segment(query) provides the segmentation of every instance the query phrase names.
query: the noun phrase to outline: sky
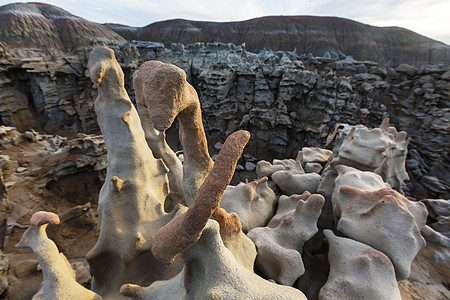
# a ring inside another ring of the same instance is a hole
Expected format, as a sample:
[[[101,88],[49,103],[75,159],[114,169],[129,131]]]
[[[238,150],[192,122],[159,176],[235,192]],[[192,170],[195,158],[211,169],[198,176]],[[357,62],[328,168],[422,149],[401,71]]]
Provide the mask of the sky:
[[[177,18],[206,21],[238,21],[270,15],[304,15],[333,16],[345,18],[376,26],[397,26],[406,28],[428,37],[450,44],[450,0],[277,0],[173,0],[49,0],[42,2],[55,5],[64,9],[75,15],[100,23],[118,23],[131,26],[144,26],[154,22]],[[4,5],[15,1],[8,1],[0,0],[0,5]]]

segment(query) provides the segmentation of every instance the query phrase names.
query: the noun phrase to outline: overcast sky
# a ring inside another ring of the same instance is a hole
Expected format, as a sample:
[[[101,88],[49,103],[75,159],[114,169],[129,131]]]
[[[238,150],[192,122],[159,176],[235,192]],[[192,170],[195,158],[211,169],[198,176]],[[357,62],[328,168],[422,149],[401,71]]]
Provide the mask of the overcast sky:
[[[119,23],[132,26],[144,26],[157,21],[178,18],[194,20],[217,21],[237,21],[270,15],[310,15],[342,17],[377,26],[397,26],[406,28],[431,38],[450,44],[450,0],[277,0],[184,0],[78,0],[49,0],[44,2],[58,6],[78,16],[101,23]],[[0,5],[15,2],[0,0]]]

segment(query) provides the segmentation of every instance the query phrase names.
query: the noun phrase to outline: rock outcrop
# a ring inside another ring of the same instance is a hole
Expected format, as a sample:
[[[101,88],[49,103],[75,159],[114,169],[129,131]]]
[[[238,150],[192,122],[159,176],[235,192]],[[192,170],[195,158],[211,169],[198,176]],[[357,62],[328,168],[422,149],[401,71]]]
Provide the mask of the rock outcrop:
[[[427,211],[422,203],[410,201],[394,190],[387,188],[378,189],[382,182],[381,178],[376,179],[376,173],[371,183],[369,177],[361,187],[362,180],[358,181],[355,177],[369,172],[361,172],[349,167],[342,171],[338,170],[339,175],[336,179],[336,185],[333,197],[333,207],[337,223],[337,229],[346,236],[371,246],[387,255],[394,264],[398,281],[409,277],[411,263],[421,248],[426,244],[420,233],[426,222]],[[394,217],[396,222],[390,222]]]
[[[265,227],[274,214],[277,198],[273,190],[268,185],[268,181],[267,177],[262,177],[261,179],[246,183],[241,182],[236,186],[228,186],[224,193],[221,203],[221,205],[226,211],[235,213],[238,215],[242,225],[242,230],[246,233],[256,227]]]
[[[65,256],[59,252],[54,242],[47,237],[46,230],[48,224],[60,224],[59,217],[55,214],[48,212],[37,212],[30,218],[30,226],[24,234],[20,242],[15,246],[18,248],[31,248],[33,251],[42,269],[44,277],[43,292],[43,300],[58,299],[84,299],[101,300],[102,297],[80,285],[75,279],[75,274]]]
[[[354,299],[401,300],[400,292],[397,285],[393,265],[386,255],[368,246],[353,240],[335,236],[332,231],[326,230],[324,233],[328,241],[329,247],[330,272],[328,280],[324,287],[320,291],[319,300],[338,299]]]
[[[322,146],[328,133],[333,132],[336,123],[363,124],[372,128],[386,117],[400,130],[407,132],[411,142],[407,164],[411,181],[407,188],[419,198],[447,198],[449,194],[448,167],[449,121],[448,112],[444,108],[448,106],[450,78],[448,64],[444,59],[440,65],[413,66],[417,61],[401,64],[395,69],[378,65],[365,59],[358,62],[350,57],[330,56],[316,57],[308,51],[262,51],[258,54],[250,52],[246,46],[220,43],[172,44],[167,49],[160,43],[137,41],[129,42],[105,27],[82,19],[55,7],[41,4],[12,4],[3,7],[0,22],[2,37],[0,52],[0,124],[17,127],[20,132],[32,129],[43,132],[73,137],[78,133],[100,133],[93,106],[96,91],[86,76],[88,53],[97,43],[104,43],[113,48],[125,74],[125,86],[133,102],[132,73],[145,61],[155,59],[176,65],[187,72],[187,79],[199,93],[205,128],[211,145],[224,141],[227,135],[238,129],[251,130],[252,138],[249,145],[251,154],[261,159],[292,157],[302,146]],[[177,151],[180,147],[170,130],[166,134],[173,149]],[[25,34],[10,35],[12,31]]]
[[[273,279],[278,283],[290,286],[305,272],[301,255],[304,243],[317,233],[317,220],[321,212],[324,201],[323,196],[315,194],[306,193],[301,196],[295,196],[280,198],[276,214],[266,227],[253,228],[247,235],[254,241],[258,253],[255,263],[255,268],[259,270],[266,278]]]
[[[397,66],[402,63],[415,64],[435,64],[443,62],[450,63],[450,49],[448,45],[425,37],[403,28],[395,27],[380,27],[372,26],[346,19],[334,17],[302,16],[270,16],[238,22],[206,22],[177,19],[157,22],[141,28],[135,28],[113,25],[105,25],[130,40],[137,40],[161,42],[167,45],[176,42],[186,44],[197,42],[230,42],[236,44],[246,43],[247,47],[250,51],[256,52],[266,49],[289,51],[295,50],[300,53],[311,53],[318,56],[338,57],[344,55],[350,55],[359,60],[372,60],[384,64]]]
[[[351,155],[344,159],[337,150],[333,153],[319,148],[303,148],[297,160],[292,159],[253,164],[258,174],[271,176],[231,188],[251,198],[271,196],[262,208],[253,212],[266,221],[272,213],[270,207],[279,195],[277,212],[266,226],[252,229],[246,236],[237,213],[228,213],[219,203],[232,178],[238,162],[251,134],[241,129],[229,135],[223,144],[216,143],[214,148],[221,151],[211,161],[206,147],[193,147],[184,153],[194,166],[182,175],[201,178],[193,184],[182,184],[183,194],[195,195],[188,208],[179,203],[172,209],[164,204],[170,200],[171,180],[177,180],[166,166],[163,155],[157,160],[150,148],[163,149],[167,146],[164,135],[175,117],[179,118],[188,106],[183,95],[185,88],[191,89],[182,76],[178,96],[165,102],[167,89],[158,90],[143,81],[137,85],[142,119],[126,93],[124,76],[112,50],[102,46],[92,50],[89,65],[90,76],[99,91],[95,106],[107,149],[108,166],[98,205],[100,232],[97,243],[87,255],[93,277],[91,288],[105,298],[114,299],[125,296],[137,299],[154,298],[284,298],[304,299],[304,294],[299,290],[267,281],[273,279],[280,283],[304,289],[315,299],[324,285],[322,297],[342,297],[342,292],[365,297],[398,298],[398,288],[393,278],[402,279],[429,268],[412,268],[411,264],[420,262],[424,243],[421,233],[432,243],[434,262],[428,266],[433,268],[446,258],[446,238],[425,225],[426,213],[424,204],[406,198],[389,187],[398,183],[375,173],[377,165],[386,166],[385,170],[403,170],[392,166],[404,164],[403,146],[399,150],[400,163],[388,155],[381,155],[385,159],[378,159],[378,154],[386,151],[383,142],[391,139],[377,139],[365,150],[375,155],[367,162],[361,152],[367,142],[346,140],[355,136],[356,127],[344,126],[343,131],[336,131],[344,140],[338,138],[336,146]],[[7,152],[1,158],[1,165],[8,179],[23,180],[27,168],[25,164],[19,166],[24,146],[35,145],[37,150],[48,143],[38,143],[39,135],[32,131],[21,134],[10,128],[1,132],[1,145]],[[275,177],[280,171],[296,175],[315,175],[320,180],[319,195],[308,192],[288,197]],[[207,145],[197,104],[194,112],[180,120],[181,137],[184,148],[194,144]],[[10,279],[12,300],[33,291],[27,288],[17,294],[17,288],[25,279],[22,275],[32,273],[38,262],[19,261],[15,255],[25,255],[18,251],[12,255]],[[72,277],[44,276],[43,288],[35,296],[53,297],[50,287],[70,282],[78,286]],[[167,69],[184,76],[183,70],[165,64],[166,71],[141,69],[138,79],[159,77],[164,83],[173,80]],[[347,248],[335,251],[331,231],[322,232],[322,228],[330,228],[360,242],[347,240],[360,255],[355,255]],[[72,220],[86,218],[83,213],[91,210],[89,203],[58,215],[65,224]],[[25,241],[34,228],[45,222],[58,223],[56,216],[38,212],[30,219],[31,227],[24,234]],[[18,228],[20,234],[24,226],[18,219],[30,213],[15,206],[16,219],[6,216],[6,228]],[[7,185],[0,175],[2,208],[10,203]],[[388,133],[394,136],[398,133],[384,121],[381,129],[371,130],[382,137]],[[330,281],[325,285],[328,268],[323,233],[330,242]],[[360,289],[359,279],[383,272],[376,280],[364,280],[366,288]],[[345,289],[334,290],[333,285],[342,286],[334,279],[346,277]],[[252,156],[245,153],[242,158],[248,172]],[[350,269],[336,261],[335,256],[347,259]],[[316,172],[305,174],[302,166],[310,168],[321,167]],[[431,273],[432,283],[424,285],[425,290],[432,288],[437,276]],[[207,158],[207,164],[195,163],[197,155]],[[407,280],[399,284],[402,291],[409,290],[404,284],[417,284]],[[59,141],[55,154],[59,153],[65,139],[53,138]],[[397,139],[406,149],[406,134]],[[435,215],[442,214],[440,201],[435,207]],[[439,293],[446,295],[445,287],[438,283]],[[90,144],[84,136],[76,145]],[[252,216],[251,204],[243,216]],[[349,163],[357,167],[365,166],[362,171],[345,165]],[[31,208],[53,205],[40,202]],[[158,114],[154,115],[153,103],[158,103]],[[18,237],[10,231],[7,239]],[[354,165],[356,156],[363,164]],[[256,256],[255,271],[265,279],[252,272]],[[167,153],[174,157],[173,151],[166,147]],[[94,165],[98,158],[87,160]],[[264,187],[258,196],[257,186]],[[62,231],[55,243],[61,242]],[[153,98],[144,105],[149,94]],[[328,203],[328,212],[321,208]],[[143,128],[152,129],[146,135]],[[24,203],[34,203],[31,197]],[[148,139],[156,138],[156,145]],[[326,225],[320,225],[319,216]],[[304,273],[308,278],[299,277]]]
[[[176,274],[180,269],[177,264],[167,267],[156,261],[151,252],[154,237],[157,231],[173,218],[175,211],[165,214],[164,203],[169,192],[168,170],[162,159],[156,159],[147,144],[137,111],[130,100],[124,87],[124,76],[112,50],[106,47],[96,47],[91,53],[89,61],[91,79],[97,85],[99,92],[95,104],[98,120],[108,151],[108,166],[105,181],[100,192],[98,210],[101,226],[99,240],[86,256],[93,274],[92,289],[102,296],[114,297],[124,283],[148,284],[158,279],[167,279]],[[146,271],[150,268],[154,271],[151,275]]]

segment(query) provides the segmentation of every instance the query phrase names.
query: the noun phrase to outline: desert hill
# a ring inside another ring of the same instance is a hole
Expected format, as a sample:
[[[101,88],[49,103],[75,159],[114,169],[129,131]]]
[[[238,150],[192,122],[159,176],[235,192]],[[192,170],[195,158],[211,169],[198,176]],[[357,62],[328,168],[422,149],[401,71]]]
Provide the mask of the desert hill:
[[[402,63],[416,64],[436,64],[450,61],[450,47],[443,43],[428,38],[406,29],[398,27],[377,27],[342,18],[332,17],[304,16],[269,16],[238,22],[207,22],[178,19],[157,22],[141,28],[130,27],[116,24],[106,24],[106,26],[120,34],[126,39],[161,42],[167,46],[174,42],[186,44],[197,42],[220,42],[238,44],[244,43],[249,51],[258,52],[264,49],[291,51],[295,49],[299,53],[311,53],[317,56],[323,56],[327,52],[333,55],[350,55],[359,60],[372,60],[384,65],[391,65],[396,66]]]

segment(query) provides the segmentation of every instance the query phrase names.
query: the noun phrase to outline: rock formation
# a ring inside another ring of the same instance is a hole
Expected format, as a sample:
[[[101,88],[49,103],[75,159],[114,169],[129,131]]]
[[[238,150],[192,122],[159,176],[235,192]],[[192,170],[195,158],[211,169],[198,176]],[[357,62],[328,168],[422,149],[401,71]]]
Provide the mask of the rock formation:
[[[238,159],[249,137],[248,133],[238,132],[229,137],[222,148],[211,172],[197,192],[194,204],[185,212],[174,219],[157,233],[152,250],[155,256],[162,262],[171,263],[180,252],[186,265],[180,274],[169,281],[157,282],[146,288],[128,284],[122,286],[120,293],[133,299],[152,299],[156,297],[160,299],[168,299],[176,295],[182,298],[192,299],[237,298],[260,299],[278,298],[283,299],[306,299],[300,291],[287,287],[282,287],[262,279],[239,263],[234,256],[223,244],[218,224],[214,221],[208,220],[219,206],[222,195],[231,179]],[[172,295],[166,295],[166,291],[171,291]]]
[[[381,128],[369,129],[363,126],[358,126],[352,127],[344,126],[344,129],[339,130],[339,139],[336,143],[335,150],[335,157],[331,163],[332,167],[342,164],[355,167],[364,170],[372,171],[382,176],[389,185],[401,192],[405,186],[404,181],[409,179],[405,166],[407,153],[407,149],[410,139],[406,139],[406,132],[399,132],[393,127],[389,127],[389,119],[385,118],[382,123]],[[335,131],[328,140],[330,143],[336,133]],[[340,125],[339,123],[335,129],[337,130]],[[350,132],[347,132],[350,127]]]
[[[306,191],[316,192],[320,182],[320,175],[315,173],[301,174],[293,174],[288,171],[278,171],[273,173],[271,178],[284,193],[288,195],[296,194],[300,194]]]
[[[359,299],[398,300],[402,299],[396,282],[394,268],[388,257],[381,252],[359,242],[349,239],[335,236],[331,230],[325,230],[324,233],[328,241],[329,247],[330,272],[328,280],[324,287],[320,291],[319,300],[334,299]]]
[[[133,34],[129,27],[106,26],[131,40],[137,40],[161,42],[167,45],[175,42],[187,44],[197,42],[230,42],[236,44],[245,43],[250,51],[258,52],[264,49],[291,51],[295,49],[301,53],[312,53],[318,56],[338,57],[344,54],[349,55],[361,60],[372,60],[384,64],[397,66],[402,63],[417,64],[432,64],[444,61],[449,62],[450,56],[450,50],[448,45],[429,39],[403,28],[395,27],[386,27],[382,28],[368,25],[346,19],[331,17],[303,16],[270,16],[238,22],[206,22],[177,19],[157,22],[141,28],[133,28]],[[397,44],[392,41],[402,41]]]
[[[68,199],[85,204],[83,197],[70,181],[86,174],[104,181],[98,203],[93,202],[93,211],[98,210],[101,227],[97,243],[87,256],[93,276],[92,288],[105,298],[120,298],[119,294],[140,299],[156,296],[172,298],[263,298],[305,298],[301,291],[269,282],[258,275],[303,289],[308,280],[297,279],[302,273],[318,282],[308,287],[308,295],[318,295],[328,271],[322,228],[330,228],[384,253],[394,266],[397,280],[411,275],[412,279],[400,282],[401,292],[412,292],[412,286],[418,286],[417,271],[424,271],[423,260],[431,268],[442,266],[446,258],[446,240],[425,223],[426,211],[423,204],[407,199],[391,188],[401,189],[405,178],[404,161],[412,167],[412,181],[422,177],[430,195],[445,195],[446,188],[442,168],[436,167],[437,161],[445,162],[447,154],[436,145],[446,140],[445,120],[420,132],[435,137],[434,148],[412,149],[406,159],[407,136],[384,121],[380,129],[369,129],[371,124],[378,124],[387,114],[401,106],[384,98],[386,92],[396,95],[391,86],[411,72],[413,85],[424,80],[426,75],[445,81],[444,66],[422,71],[420,79],[417,69],[404,66],[386,71],[372,63],[309,57],[290,52],[252,54],[240,46],[220,44],[183,46],[175,43],[170,51],[158,44],[133,42],[134,48],[114,46],[114,51],[105,47],[94,48],[89,63],[89,72],[98,94],[95,107],[108,151],[108,167],[105,175],[105,149],[102,138],[80,134],[73,140],[57,136],[43,135],[31,130],[21,133],[10,127],[0,127],[0,161],[1,231],[6,230],[4,245],[10,259],[8,299],[22,299],[35,294],[39,287],[29,279],[38,277],[37,261],[21,261],[17,255],[27,255],[19,250],[10,256],[10,245],[24,230],[23,220],[36,211],[53,206],[68,206]],[[261,208],[247,208],[241,212],[250,237],[255,239],[258,249],[245,233],[238,214],[218,205],[226,189],[248,197],[240,201],[251,205],[262,199],[267,200]],[[61,243],[71,258],[83,258],[86,252],[80,250],[81,239],[96,240],[94,228],[85,238],[82,230],[73,235],[49,227],[49,235],[56,234],[55,243]],[[292,186],[277,178],[277,173],[292,176],[315,176],[317,185],[306,188],[324,195],[290,195]],[[134,77],[136,111],[126,90],[131,84],[126,79],[141,61],[151,57],[178,63],[181,68],[158,62],[147,63]],[[182,168],[168,142],[176,129],[175,118],[179,119],[180,135],[185,161]],[[96,228],[95,214],[85,215],[81,205],[71,213],[62,214],[68,229],[70,220],[87,221],[86,225]],[[318,147],[337,127],[334,154],[324,149],[302,147],[305,140]],[[255,178],[254,167],[257,175],[265,175],[253,182],[227,187],[235,170],[241,170],[236,179]],[[257,163],[256,158],[247,153],[240,157],[250,135],[239,128],[250,128],[254,137],[246,151],[272,162]],[[417,293],[423,295],[436,281],[436,272],[430,271],[430,278]],[[381,292],[397,291],[391,267],[385,283],[388,288]],[[363,122],[366,126],[334,126],[341,116],[350,123]],[[210,158],[205,136],[212,139],[218,154]],[[274,152],[293,157],[302,148],[298,159],[272,160]],[[440,104],[431,102],[423,109],[436,117]],[[359,264],[346,278],[354,278],[368,270]],[[435,213],[437,220],[429,219],[428,224],[446,225],[441,212]],[[368,143],[361,137],[374,133],[378,138]],[[70,112],[75,102],[55,107]],[[373,160],[364,161],[363,149],[373,154]],[[430,241],[438,243],[425,248],[421,233]],[[2,110],[2,114],[20,123],[9,110]],[[81,237],[79,242],[63,243],[65,238]],[[199,89],[200,103],[188,79]],[[443,281],[438,283],[439,293],[446,295]],[[60,82],[65,75],[50,77],[51,82]],[[403,190],[408,194],[415,191],[409,183]],[[279,204],[275,217],[272,209],[277,197]],[[88,120],[89,116],[76,112],[77,118]],[[1,83],[14,90],[14,81]],[[320,100],[335,100],[322,107]],[[18,289],[25,280],[27,284],[20,293]],[[385,260],[377,270],[390,265]],[[259,258],[252,273],[257,250]],[[428,96],[430,86],[422,84]],[[429,121],[417,118],[419,125]],[[414,144],[414,136],[409,148],[422,144]],[[185,196],[190,207],[183,206]],[[37,214],[32,223],[40,223]],[[66,172],[76,172],[73,178]],[[200,106],[205,114],[202,121]],[[401,121],[390,118],[394,124]]]
[[[165,210],[171,210],[174,206],[180,202],[186,203],[182,184],[183,178],[183,167],[181,161],[167,143],[165,131],[160,131],[156,130],[148,111],[144,104],[145,100],[144,97],[150,97],[155,96],[146,94],[143,87],[149,88],[143,85],[142,79],[145,78],[148,64],[144,65],[135,73],[133,83],[136,99],[136,104],[143,129],[144,130],[147,143],[156,159],[161,158],[169,170],[168,176],[169,182],[169,194],[168,199],[171,201],[165,201]],[[157,89],[157,86],[151,86],[150,90]],[[167,207],[169,203],[171,207]]]
[[[135,81],[139,90],[146,91],[138,102],[144,110],[146,109],[155,129],[162,132],[168,129],[177,117],[179,124],[180,139],[184,152],[183,177],[183,185],[187,204],[191,205],[196,192],[205,179],[212,167],[213,163],[210,157],[208,150],[206,137],[202,122],[200,104],[196,91],[186,80],[186,72],[175,66],[155,61],[150,61],[143,64],[137,73]],[[170,166],[175,165],[171,161]]]
[[[58,299],[87,299],[100,300],[102,297],[78,284],[75,279],[75,273],[72,269],[69,263],[63,254],[59,252],[54,242],[47,237],[46,230],[48,224],[59,224],[60,221],[57,215],[49,212],[37,212],[30,218],[30,227],[24,234],[20,242],[16,247],[21,248],[31,248],[33,251],[38,261],[44,275],[43,296],[43,300]]]
[[[278,171],[288,171],[293,174],[304,174],[305,172],[302,167],[298,160],[288,159],[280,160],[274,159],[272,164],[264,160],[258,161],[256,168],[256,173],[259,178],[266,177],[264,176],[270,177],[274,173]]]
[[[133,299],[173,299],[173,295],[178,298],[197,299],[307,299],[300,291],[293,288],[272,283],[258,276],[238,263],[231,253],[223,244],[219,234],[219,227],[215,221],[209,220],[198,242],[184,252],[185,267],[181,273],[169,281],[158,281],[146,288],[133,285],[124,285],[121,289],[122,294]]]
[[[338,187],[343,197],[339,205],[341,215],[337,224],[337,229],[347,236],[371,246],[387,255],[392,261],[395,267],[398,280],[405,279],[409,277],[411,263],[420,249],[425,245],[425,241],[421,235],[420,231],[425,224],[427,212],[423,205],[420,203],[410,201],[397,192],[391,189],[382,189],[374,191],[364,191],[348,186]],[[396,222],[389,222],[394,219],[395,217]]]
[[[156,261],[151,252],[154,234],[172,218],[175,212],[164,213],[164,204],[168,191],[167,169],[162,159],[156,159],[147,145],[139,117],[124,88],[124,76],[112,50],[105,47],[97,47],[92,51],[89,61],[91,79],[98,87],[98,95],[95,104],[99,124],[103,134],[108,152],[108,166],[105,182],[100,192],[98,210],[101,226],[99,239],[94,247],[87,255],[93,276],[92,289],[104,297],[117,294],[122,284],[129,282],[147,285],[157,279],[168,279],[179,271],[178,265],[169,268]],[[150,268],[152,273],[147,273]]]
[[[392,124],[412,138],[407,165],[411,182],[408,186],[408,193],[418,194],[420,198],[447,198],[449,194],[448,165],[448,118],[442,107],[446,107],[449,81],[448,62],[442,61],[442,65],[413,66],[404,62],[395,69],[380,66],[364,57],[359,62],[349,57],[327,55],[323,57],[308,55],[309,51],[263,51],[258,54],[250,52],[245,47],[218,43],[174,44],[167,48],[161,43],[138,41],[127,42],[106,27],[81,19],[53,6],[37,4],[12,4],[3,7],[0,22],[3,36],[0,51],[0,124],[17,127],[20,132],[32,129],[37,131],[73,137],[78,133],[100,133],[93,107],[95,91],[85,74],[89,51],[98,43],[105,43],[114,49],[125,74],[125,85],[131,99],[135,99],[132,87],[133,73],[143,62],[155,59],[176,65],[186,71],[188,80],[199,92],[205,128],[211,144],[224,141],[227,135],[236,130],[245,129],[253,132],[249,147],[252,155],[262,159],[291,157],[303,146],[322,146],[325,136],[333,131],[336,123],[362,124],[373,128],[389,115]],[[175,141],[170,146],[178,148]],[[439,52],[435,46],[431,52]],[[24,33],[14,35],[8,32]],[[415,42],[413,49],[419,48]],[[46,27],[52,30],[39,30]]]
[[[255,228],[249,231],[248,235],[254,242],[256,246],[258,254],[256,258],[255,268],[260,270],[266,277],[274,280],[278,283],[290,286],[305,272],[301,256],[303,244],[313,236],[318,230],[316,224],[324,202],[323,196],[315,194],[306,193],[301,196],[295,195],[290,197],[280,198],[276,215],[269,223],[267,227],[263,227]]]
[[[274,214],[277,197],[273,191],[268,185],[268,177],[262,177],[261,179],[246,183],[241,182],[236,186],[228,186],[224,193],[221,203],[221,207],[227,211],[236,213],[238,215],[242,225],[242,230],[246,233],[256,227],[265,227]]]

